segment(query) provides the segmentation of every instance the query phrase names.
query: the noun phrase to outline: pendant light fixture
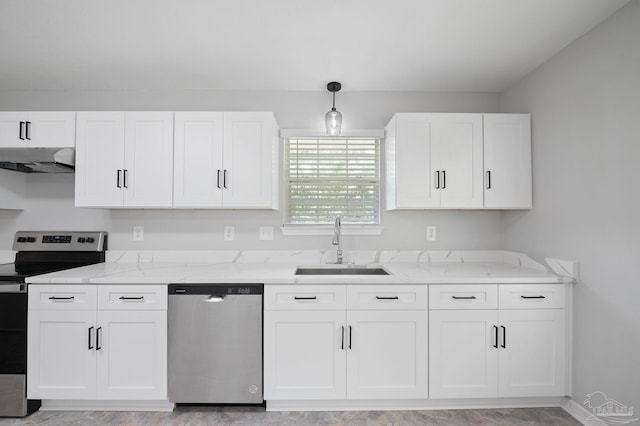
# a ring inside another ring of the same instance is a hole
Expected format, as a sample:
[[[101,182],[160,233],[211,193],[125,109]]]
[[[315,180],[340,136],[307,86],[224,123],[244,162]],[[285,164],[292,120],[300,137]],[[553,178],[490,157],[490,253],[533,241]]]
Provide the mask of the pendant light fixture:
[[[327,84],[327,90],[333,93],[333,105],[331,110],[326,113],[325,117],[326,131],[327,135],[332,136],[339,136],[341,132],[342,118],[342,114],[336,110],[335,105],[335,93],[341,90],[341,83],[337,82],[331,82]]]

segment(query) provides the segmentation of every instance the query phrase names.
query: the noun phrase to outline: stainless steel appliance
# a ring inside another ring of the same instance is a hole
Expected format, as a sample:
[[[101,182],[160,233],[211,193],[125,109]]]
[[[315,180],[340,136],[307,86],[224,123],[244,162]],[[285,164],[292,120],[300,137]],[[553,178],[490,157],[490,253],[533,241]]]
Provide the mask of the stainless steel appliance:
[[[17,251],[14,263],[0,264],[0,416],[19,417],[30,414],[39,408],[40,401],[26,399],[27,352],[27,295],[28,287],[25,283],[26,277],[97,263],[104,262],[107,245],[107,232],[64,232],[54,231],[48,232],[20,231],[14,236],[13,249]]]
[[[263,285],[251,284],[228,285],[170,284],[168,291],[168,374],[169,400],[174,403],[233,404],[263,404],[262,352],[262,303]]]

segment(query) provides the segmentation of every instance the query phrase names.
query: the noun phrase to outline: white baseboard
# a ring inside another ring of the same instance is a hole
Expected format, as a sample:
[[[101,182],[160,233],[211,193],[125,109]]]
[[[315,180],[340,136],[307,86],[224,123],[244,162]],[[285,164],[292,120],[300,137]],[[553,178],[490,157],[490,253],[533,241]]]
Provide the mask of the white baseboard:
[[[584,407],[585,406],[580,405],[574,401],[569,399],[562,407],[569,414],[582,424],[588,426],[611,426],[606,423],[598,419],[590,418],[593,414]]]
[[[171,412],[176,405],[168,401],[102,401],[80,400],[42,400],[41,411],[146,411]]]

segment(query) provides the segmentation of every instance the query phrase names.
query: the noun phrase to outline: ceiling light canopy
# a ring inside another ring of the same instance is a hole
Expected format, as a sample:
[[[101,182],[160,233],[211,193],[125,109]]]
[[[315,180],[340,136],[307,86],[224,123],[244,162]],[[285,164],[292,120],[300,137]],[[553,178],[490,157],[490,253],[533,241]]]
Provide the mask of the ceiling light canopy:
[[[327,84],[327,90],[333,94],[333,105],[331,110],[326,113],[325,117],[326,131],[327,135],[332,136],[339,136],[341,132],[342,118],[342,114],[336,110],[335,103],[335,93],[341,90],[341,83],[337,82],[331,82]]]

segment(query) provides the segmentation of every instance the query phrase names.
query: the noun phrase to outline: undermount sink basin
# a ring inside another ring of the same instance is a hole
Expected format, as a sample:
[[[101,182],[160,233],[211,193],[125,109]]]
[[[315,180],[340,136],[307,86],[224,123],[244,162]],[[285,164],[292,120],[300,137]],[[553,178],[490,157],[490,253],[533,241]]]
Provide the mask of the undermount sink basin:
[[[351,267],[348,266],[344,267],[298,267],[296,270],[295,275],[390,275],[387,271],[381,268]]]

